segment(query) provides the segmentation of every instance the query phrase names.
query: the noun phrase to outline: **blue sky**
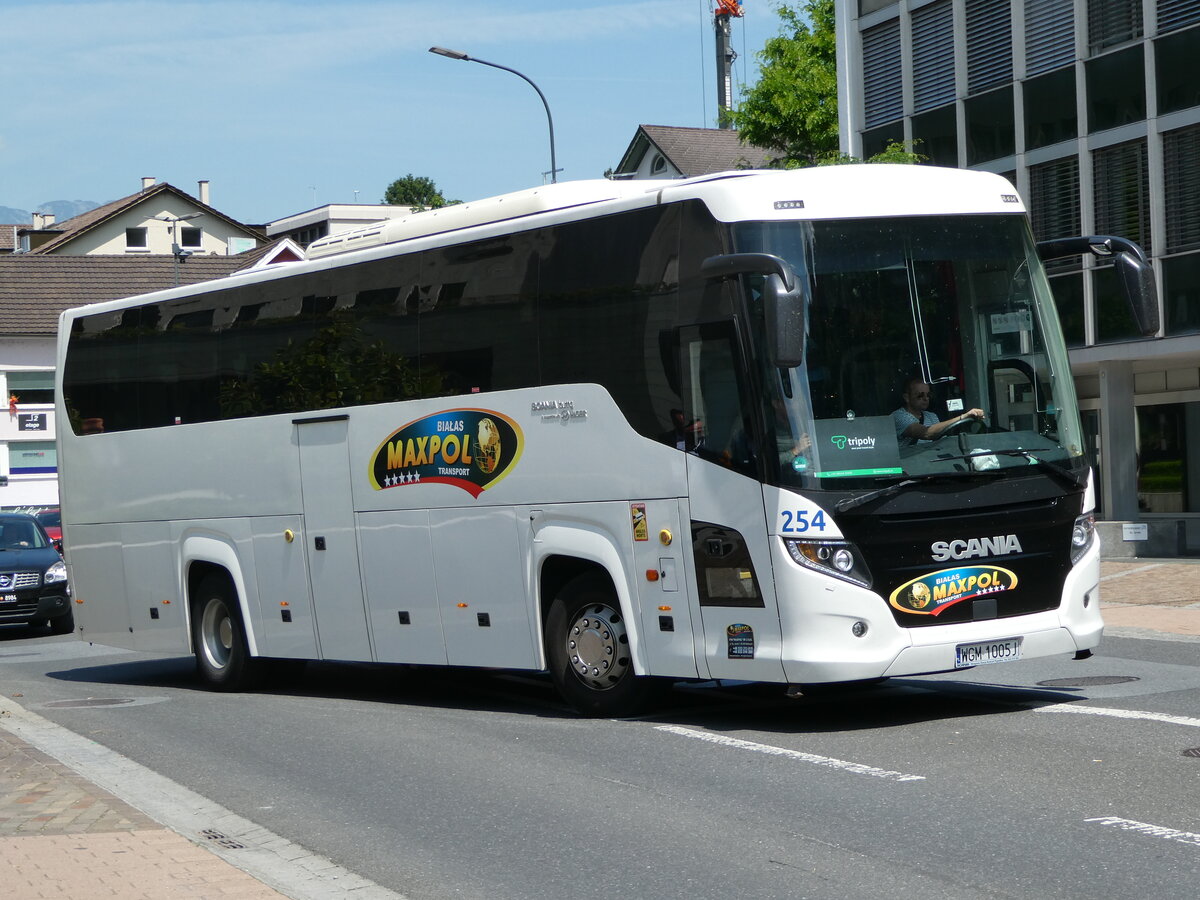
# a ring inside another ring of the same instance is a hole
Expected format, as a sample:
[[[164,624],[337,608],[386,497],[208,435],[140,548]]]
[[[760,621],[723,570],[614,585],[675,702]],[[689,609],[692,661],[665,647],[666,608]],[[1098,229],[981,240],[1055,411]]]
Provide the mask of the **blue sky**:
[[[198,179],[210,180],[212,205],[241,221],[260,223],[327,203],[378,202],[389,182],[408,173],[431,177],[447,198],[469,200],[539,185],[550,165],[546,114],[535,91],[517,76],[485,66],[431,55],[430,45],[448,47],[519,70],[539,85],[553,112],[560,180],[594,178],[618,163],[638,125],[715,126],[714,38],[709,0],[175,0],[0,0],[4,52],[0,53],[0,205],[28,209],[51,200],[109,201],[135,192],[147,175],[194,193]],[[745,16],[733,24],[735,99],[740,84],[757,79],[757,51],[780,29],[775,0],[745,0]]]

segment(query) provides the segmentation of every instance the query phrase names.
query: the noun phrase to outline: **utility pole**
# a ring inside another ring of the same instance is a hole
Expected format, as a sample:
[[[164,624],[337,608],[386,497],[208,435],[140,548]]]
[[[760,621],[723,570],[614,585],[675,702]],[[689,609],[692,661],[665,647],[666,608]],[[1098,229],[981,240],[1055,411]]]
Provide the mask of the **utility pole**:
[[[737,56],[730,43],[731,33],[731,18],[743,16],[741,0],[717,0],[714,16],[716,55],[718,122],[720,128],[727,129],[732,127],[728,115],[732,106],[732,86],[731,81],[732,65]]]

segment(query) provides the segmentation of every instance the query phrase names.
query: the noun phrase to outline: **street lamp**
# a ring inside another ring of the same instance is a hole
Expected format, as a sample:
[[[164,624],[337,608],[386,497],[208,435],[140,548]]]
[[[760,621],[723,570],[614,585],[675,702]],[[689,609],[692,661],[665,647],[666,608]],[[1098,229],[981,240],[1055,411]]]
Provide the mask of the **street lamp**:
[[[429,52],[452,59],[474,62],[509,72],[521,78],[534,88],[541,100],[546,112],[549,130],[551,167],[550,171],[551,183],[557,183],[557,173],[553,122],[549,105],[541,89],[529,78],[520,72],[509,67],[480,59],[458,51],[435,46],[429,48]]]
[[[170,227],[172,243],[171,248],[175,260],[174,269],[174,276],[175,284],[179,285],[179,264],[191,255],[191,251],[184,250],[179,241],[177,231],[178,223],[204,216],[201,211],[180,216],[173,216],[169,214],[154,217],[158,220],[168,223]]]

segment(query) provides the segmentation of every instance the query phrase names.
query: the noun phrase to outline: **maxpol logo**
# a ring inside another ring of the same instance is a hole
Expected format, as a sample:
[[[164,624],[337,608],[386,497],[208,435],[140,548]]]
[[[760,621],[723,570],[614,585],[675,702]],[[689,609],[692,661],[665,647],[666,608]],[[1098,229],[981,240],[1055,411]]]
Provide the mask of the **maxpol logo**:
[[[1007,569],[993,566],[971,566],[941,570],[912,580],[902,585],[891,594],[889,600],[891,606],[906,613],[937,616],[946,609],[963,601],[985,595],[1012,590],[1016,587],[1018,580],[1016,574]]]
[[[432,414],[404,425],[382,442],[375,452],[371,463],[370,480],[376,491],[414,484],[442,483],[456,486],[476,497],[506,476],[518,462],[523,449],[523,433],[515,421],[495,411],[479,409],[453,409]]]

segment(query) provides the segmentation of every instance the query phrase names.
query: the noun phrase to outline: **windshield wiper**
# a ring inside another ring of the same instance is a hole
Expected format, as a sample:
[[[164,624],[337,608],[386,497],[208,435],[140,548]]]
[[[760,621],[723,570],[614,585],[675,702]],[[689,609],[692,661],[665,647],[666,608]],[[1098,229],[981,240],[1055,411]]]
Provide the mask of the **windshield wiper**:
[[[1081,478],[1067,470],[1037,455],[1034,451],[1020,448],[1009,448],[996,450],[979,450],[961,456],[943,457],[947,459],[962,459],[966,460],[996,456],[1018,456],[1026,458],[1068,486],[1078,488],[1086,485],[1086,476]]]
[[[873,500],[893,496],[908,486],[916,484],[931,477],[942,477],[940,473],[936,473],[917,478],[907,478],[902,481],[856,496],[842,499],[835,506],[835,510],[839,512],[845,512],[865,504]]]

